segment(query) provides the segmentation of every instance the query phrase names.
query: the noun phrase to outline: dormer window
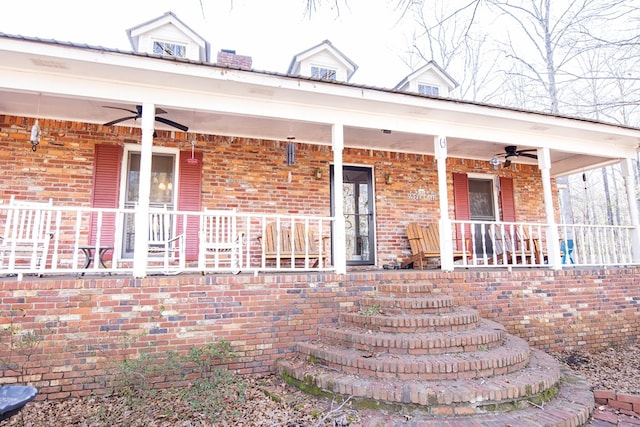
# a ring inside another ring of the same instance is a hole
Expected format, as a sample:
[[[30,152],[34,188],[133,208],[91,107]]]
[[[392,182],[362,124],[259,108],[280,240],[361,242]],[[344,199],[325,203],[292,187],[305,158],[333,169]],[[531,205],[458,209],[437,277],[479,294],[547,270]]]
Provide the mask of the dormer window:
[[[418,93],[425,95],[439,96],[439,88],[440,87],[431,85],[425,84],[418,84]]]
[[[153,53],[158,55],[174,57],[183,58],[186,56],[186,46],[180,44],[163,41],[153,41]]]
[[[336,75],[337,73],[335,69],[325,68],[326,67],[311,66],[311,77],[315,78],[331,80],[336,80]]]

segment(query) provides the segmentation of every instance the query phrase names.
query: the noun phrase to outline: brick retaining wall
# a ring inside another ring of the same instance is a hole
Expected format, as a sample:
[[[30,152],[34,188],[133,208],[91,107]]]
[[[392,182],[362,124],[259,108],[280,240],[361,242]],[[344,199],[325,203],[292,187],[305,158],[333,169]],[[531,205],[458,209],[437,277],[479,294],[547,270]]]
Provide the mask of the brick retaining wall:
[[[318,325],[337,323],[339,311],[358,311],[360,298],[374,293],[379,282],[433,283],[434,291],[452,295],[458,304],[476,307],[482,316],[504,324],[509,332],[526,339],[532,346],[550,352],[581,347],[596,350],[636,341],[640,331],[640,297],[637,269],[534,271],[465,271],[448,273],[406,270],[351,273],[344,276],[315,274],[153,277],[141,280],[114,277],[53,279],[28,278],[20,283],[9,277],[0,281],[0,361],[16,360],[17,352],[8,353],[9,342],[30,333],[43,339],[30,352],[23,378],[13,371],[1,371],[0,383],[29,382],[40,388],[40,398],[63,398],[103,391],[104,369],[109,363],[144,352],[186,351],[190,348],[223,339],[230,342],[238,356],[228,367],[241,374],[261,374],[273,371],[275,358],[292,355],[295,341],[314,339]]]

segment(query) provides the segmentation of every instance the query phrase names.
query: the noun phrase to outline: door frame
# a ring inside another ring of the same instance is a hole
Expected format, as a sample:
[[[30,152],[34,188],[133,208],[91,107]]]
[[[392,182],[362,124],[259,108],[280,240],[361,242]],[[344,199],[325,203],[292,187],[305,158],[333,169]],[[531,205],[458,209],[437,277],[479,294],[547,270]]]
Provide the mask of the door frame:
[[[120,184],[118,200],[118,208],[123,210],[126,199],[127,177],[129,156],[131,152],[141,152],[141,148],[140,144],[126,143],[123,146],[123,151],[120,169]],[[152,147],[152,156],[156,154],[166,154],[174,156],[174,170],[172,202],[172,206],[177,210],[179,181],[180,155],[180,148],[157,146]],[[124,236],[124,214],[117,216],[115,231],[113,258],[129,260],[131,258],[123,256]]]
[[[368,198],[370,215],[369,226],[369,259],[365,260],[346,260],[347,266],[372,265],[376,265],[377,255],[376,217],[375,194],[375,169],[372,165],[354,164],[343,164],[342,172],[344,181],[344,174],[345,170],[357,170],[366,171],[368,175],[368,180],[369,196]],[[331,215],[335,217],[335,208],[333,204],[334,196],[334,177],[335,169],[334,164],[330,163],[330,207]],[[332,242],[332,247],[335,247],[333,232],[331,236]]]

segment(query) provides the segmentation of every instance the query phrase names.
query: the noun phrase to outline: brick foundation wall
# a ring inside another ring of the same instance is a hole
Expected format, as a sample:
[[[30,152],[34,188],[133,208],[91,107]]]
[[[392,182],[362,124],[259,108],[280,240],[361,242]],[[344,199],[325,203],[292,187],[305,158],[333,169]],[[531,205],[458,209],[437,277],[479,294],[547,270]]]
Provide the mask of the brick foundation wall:
[[[203,152],[202,199],[203,207],[214,209],[238,208],[238,211],[329,216],[330,212],[330,166],[333,157],[330,146],[296,144],[296,163],[286,166],[286,141],[272,141],[165,131],[159,131],[153,145],[190,150],[192,138],[198,140],[195,150]],[[42,200],[53,198],[56,205],[90,206],[93,175],[94,145],[100,143],[122,145],[126,143],[140,143],[140,129],[115,126],[110,128],[95,124],[88,124],[39,118],[43,138],[36,152],[32,152],[29,136],[34,119],[0,115],[0,201],[7,201],[12,194],[21,199]],[[405,231],[409,222],[427,223],[439,218],[437,173],[435,159],[431,156],[347,148],[343,155],[345,164],[372,167],[374,172],[376,224],[376,260],[378,266],[406,258],[411,253]],[[544,216],[542,188],[538,167],[518,164],[496,171],[485,161],[449,158],[447,162],[449,193],[450,217],[454,218],[453,205],[452,172],[481,173],[514,178],[517,221],[543,221]],[[316,180],[313,173],[317,167],[322,171],[322,179]],[[427,197],[416,200],[415,196],[421,188]],[[393,182],[387,185],[383,177],[389,173]],[[105,111],[105,120],[113,117],[109,111]]]
[[[237,356],[228,367],[239,374],[261,374],[273,371],[276,358],[293,355],[295,341],[314,339],[318,327],[336,323],[340,311],[360,311],[359,299],[374,292],[379,282],[432,283],[434,292],[453,295],[458,304],[476,307],[482,316],[503,324],[509,332],[527,340],[532,346],[552,353],[582,347],[594,350],[606,349],[609,345],[636,342],[640,333],[640,298],[637,291],[639,269],[608,269],[601,270],[534,271],[530,270],[507,272],[478,271],[442,272],[401,270],[395,271],[354,272],[343,276],[330,274],[238,275],[152,277],[141,280],[114,277],[41,279],[28,277],[20,282],[8,277],[0,280],[0,360],[24,363],[24,377],[13,371],[0,371],[0,383],[29,382],[40,388],[39,398],[64,398],[104,391],[104,373],[109,364],[144,352],[187,351],[192,346],[199,346],[223,339],[230,342]],[[42,339],[27,356],[8,351],[10,340],[26,336],[27,331]]]

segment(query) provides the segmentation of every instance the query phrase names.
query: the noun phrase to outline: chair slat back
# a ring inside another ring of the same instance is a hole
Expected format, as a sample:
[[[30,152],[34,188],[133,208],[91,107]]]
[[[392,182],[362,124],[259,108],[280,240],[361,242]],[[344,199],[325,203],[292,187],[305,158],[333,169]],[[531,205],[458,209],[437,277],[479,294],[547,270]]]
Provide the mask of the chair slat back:
[[[439,228],[437,223],[430,223],[425,229],[416,223],[409,223],[407,230],[407,234],[410,244],[412,254],[427,253],[435,253],[440,251],[439,236]]]
[[[40,202],[22,201],[15,200],[13,195],[9,204],[12,208],[7,210],[7,217],[5,223],[5,228],[4,237],[6,245],[17,244],[37,244],[46,242],[50,240],[53,214],[53,211],[47,208],[52,207],[53,203],[51,199],[45,203]]]
[[[235,210],[227,211],[216,211],[205,209],[205,215],[202,216],[201,233],[201,243],[207,246],[211,246],[230,247],[237,241],[237,222]]]
[[[159,243],[163,243],[171,239],[173,235],[173,223],[172,216],[169,212],[155,211],[150,211],[149,236],[149,244]]]

